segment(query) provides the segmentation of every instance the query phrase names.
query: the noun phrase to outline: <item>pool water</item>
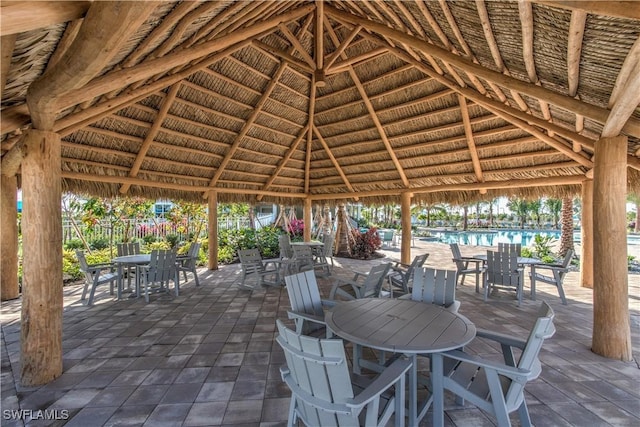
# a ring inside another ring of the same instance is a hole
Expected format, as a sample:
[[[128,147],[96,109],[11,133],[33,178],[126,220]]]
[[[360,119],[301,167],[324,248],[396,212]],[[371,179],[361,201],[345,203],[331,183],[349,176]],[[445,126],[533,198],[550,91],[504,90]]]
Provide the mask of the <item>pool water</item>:
[[[499,243],[520,243],[524,246],[530,246],[533,242],[536,235],[550,236],[555,239],[560,240],[560,231],[548,230],[501,230],[497,231],[431,231],[431,235],[443,243],[457,243],[461,245],[495,246]],[[580,232],[574,232],[574,242],[580,242]]]

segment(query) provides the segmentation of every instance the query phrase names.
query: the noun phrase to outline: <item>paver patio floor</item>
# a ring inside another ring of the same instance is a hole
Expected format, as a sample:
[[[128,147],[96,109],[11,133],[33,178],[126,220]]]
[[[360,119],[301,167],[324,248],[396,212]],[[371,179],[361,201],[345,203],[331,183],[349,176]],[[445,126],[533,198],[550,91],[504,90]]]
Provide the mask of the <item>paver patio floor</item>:
[[[284,362],[282,351],[275,342],[275,319],[286,319],[289,305],[286,289],[270,287],[251,291],[238,289],[239,265],[229,265],[215,271],[199,270],[201,286],[196,288],[192,280],[182,284],[180,297],[154,295],[148,305],[143,298],[114,301],[106,292],[96,297],[96,305],[90,308],[80,305],[81,286],[65,286],[64,330],[63,334],[64,374],[43,387],[26,388],[14,383],[20,373],[20,299],[2,303],[2,425],[129,426],[216,426],[220,425],[265,426],[286,425],[290,393],[280,379],[279,368]],[[631,325],[634,361],[624,362],[603,358],[590,351],[593,318],[592,291],[578,286],[578,272],[571,272],[564,282],[569,305],[563,307],[554,288],[539,284],[537,291],[538,301],[529,300],[528,292],[521,307],[516,307],[514,294],[503,292],[486,302],[476,293],[473,276],[457,289],[457,297],[461,302],[460,312],[480,327],[521,336],[527,333],[542,299],[549,302],[556,312],[556,335],[544,344],[541,354],[543,369],[541,377],[526,386],[527,400],[533,423],[538,426],[640,426],[640,275],[629,275]],[[445,402],[447,426],[491,426],[494,421],[472,405],[458,406],[450,395]],[[393,247],[382,252],[386,258],[364,261],[337,258],[333,276],[350,277],[350,271],[367,271],[377,263],[399,260],[399,250]],[[427,266],[454,269],[448,245],[417,241],[411,254],[430,253]],[[498,348],[474,341],[467,349],[488,358],[498,355]],[[333,278],[319,279],[323,293],[327,297]],[[462,247],[464,254],[476,253],[484,248]],[[48,414],[67,419],[52,420],[34,419]],[[19,409],[27,421],[15,419]],[[429,413],[421,425],[431,425]]]

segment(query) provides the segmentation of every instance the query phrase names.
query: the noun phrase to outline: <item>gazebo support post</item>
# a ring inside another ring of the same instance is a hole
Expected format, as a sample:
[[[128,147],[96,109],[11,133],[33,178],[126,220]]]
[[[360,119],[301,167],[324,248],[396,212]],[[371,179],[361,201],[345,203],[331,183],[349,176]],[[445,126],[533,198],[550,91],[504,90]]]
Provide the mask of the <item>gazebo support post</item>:
[[[580,283],[582,287],[593,289],[593,247],[594,243],[593,238],[593,179],[588,179],[582,182],[582,190],[581,241],[580,272]]]
[[[218,220],[217,209],[218,205],[217,198],[217,191],[209,191],[208,198],[208,268],[211,270],[218,270]]]
[[[1,174],[1,198],[0,202],[2,239],[1,238],[0,253],[1,264],[0,271],[0,299],[3,301],[14,299],[19,296],[18,272],[18,241],[17,218],[17,178],[15,175],[9,176]]]
[[[402,229],[401,233],[401,263],[406,264],[411,264],[411,232],[412,234],[411,225],[411,199],[414,194],[407,192],[403,192],[401,195],[401,225]]]
[[[312,200],[308,198],[304,199],[303,216],[304,227],[303,232],[303,238],[305,242],[311,241],[311,230],[313,225],[312,214]]]
[[[25,144],[26,154],[22,162],[23,213],[22,223],[23,237],[23,293],[21,319],[21,385],[26,386],[34,386],[48,383],[62,374],[62,330],[63,310],[62,265],[61,174],[61,146],[59,133],[32,129],[25,135]]]
[[[595,145],[595,157],[593,202],[594,260],[593,264],[594,280],[593,303],[594,315],[592,345],[592,351],[601,356],[630,362],[632,355],[628,301],[628,276],[626,234],[626,200],[627,136],[602,137]]]

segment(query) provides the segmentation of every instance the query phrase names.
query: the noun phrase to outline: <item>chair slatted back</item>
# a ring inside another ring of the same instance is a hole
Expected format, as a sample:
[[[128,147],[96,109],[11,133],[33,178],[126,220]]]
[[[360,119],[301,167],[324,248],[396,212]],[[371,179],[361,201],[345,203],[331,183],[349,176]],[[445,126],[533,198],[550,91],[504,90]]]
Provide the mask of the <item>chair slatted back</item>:
[[[466,267],[465,263],[462,259],[462,257],[460,249],[458,243],[450,243],[450,248],[452,252],[453,257],[453,261],[454,261],[458,270],[464,270]]]
[[[498,251],[500,252],[515,253],[517,257],[518,256],[521,256],[522,250],[522,245],[519,243],[498,243]]]
[[[385,263],[372,267],[368,274],[363,283],[363,288],[361,293],[362,297],[366,298],[375,297],[379,297],[381,292],[384,281],[391,267],[391,263]]]
[[[315,274],[313,271],[307,271],[284,277],[291,307],[292,311],[319,316],[324,316],[324,312]]]
[[[539,357],[539,353],[545,340],[553,336],[556,330],[553,321],[555,315],[552,308],[544,301],[539,310],[536,321],[528,336],[527,343],[521,354],[516,367],[532,371],[528,381],[538,378],[542,370],[542,366]],[[508,390],[505,394],[505,399],[507,406],[516,407],[519,405],[519,400],[523,398],[525,384],[522,384],[512,381]]]
[[[455,292],[457,280],[457,271],[428,268],[419,268],[414,271],[413,287],[411,297],[412,300],[425,302],[447,307],[453,304],[455,300]]]
[[[292,250],[290,238],[288,234],[283,234],[279,236],[278,240],[280,255],[281,258],[287,258],[289,259],[293,257],[293,250]]]
[[[260,273],[265,271],[265,267],[263,263],[262,258],[258,249],[254,248],[252,249],[238,250],[238,253],[241,264],[241,267],[245,274]]]
[[[520,284],[521,274],[518,270],[517,254],[515,252],[493,251],[487,251],[487,281],[488,283],[511,287],[518,287]]]
[[[117,244],[117,256],[123,256],[136,255],[141,253],[140,248],[140,244],[137,242],[133,243],[121,243]]]
[[[295,260],[296,266],[298,272],[303,271],[314,270],[314,258],[312,249],[310,246],[302,245],[292,245],[293,253],[293,259]]]
[[[94,280],[93,276],[89,270],[89,266],[85,256],[84,252],[80,250],[76,250],[76,256],[79,262],[80,271],[85,275],[85,280],[86,278],[87,283],[91,284]]]
[[[333,234],[326,234],[323,238],[323,243],[324,245],[322,249],[324,257],[331,257],[333,254],[333,249],[335,238]]]
[[[298,335],[293,331],[285,327],[281,320],[276,320],[279,334],[276,340],[283,349],[290,374],[286,380],[296,404],[295,409],[305,425],[314,426],[350,426],[359,425],[358,420],[350,411],[344,402],[354,397],[354,393],[350,378],[343,341],[336,339],[320,339],[302,335]],[[327,404],[324,409],[319,409],[317,405],[313,405],[308,396],[335,405],[330,408]]]
[[[201,243],[192,243],[191,244],[187,253],[187,257],[183,261],[182,267],[187,268],[191,268],[196,265],[198,259]]]
[[[154,250],[151,252],[151,256],[147,278],[147,282],[168,282],[170,280],[175,280],[176,274],[176,252],[173,250]]]

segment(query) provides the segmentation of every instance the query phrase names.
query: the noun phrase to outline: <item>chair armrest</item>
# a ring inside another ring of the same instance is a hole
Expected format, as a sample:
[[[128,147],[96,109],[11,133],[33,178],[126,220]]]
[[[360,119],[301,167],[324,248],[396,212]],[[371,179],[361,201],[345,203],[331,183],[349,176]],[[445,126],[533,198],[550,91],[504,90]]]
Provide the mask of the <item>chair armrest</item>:
[[[321,305],[324,307],[331,308],[335,307],[336,303],[336,301],[324,299],[321,299]]]
[[[107,269],[112,269],[116,267],[115,263],[107,262],[105,263],[100,263],[92,264],[88,265],[88,268],[93,271],[96,272]]]
[[[326,324],[323,317],[318,316],[305,313],[303,313],[292,311],[288,311],[288,318],[291,319],[301,319],[306,321],[310,321],[316,323],[324,325],[326,325]]]
[[[457,313],[461,304],[460,301],[456,300],[454,300],[454,302],[446,308],[446,310],[453,313]]]
[[[405,375],[412,365],[411,361],[404,359],[398,359],[388,367],[377,377],[360,393],[352,399],[345,402],[348,407],[357,408],[365,405],[372,400],[377,398],[386,390],[397,382],[401,377]]]
[[[532,264],[531,267],[532,272],[536,270],[542,269],[546,270],[562,272],[566,272],[565,273],[569,271],[569,269],[560,265],[555,265],[549,264],[551,265],[541,264]]]
[[[355,293],[356,299],[359,295],[359,289],[361,285],[353,280],[338,278],[333,284],[329,296],[329,300],[334,300],[336,293],[349,299],[354,299],[352,295],[348,294],[345,290],[341,289],[343,286],[350,285]]]
[[[410,266],[410,265],[399,262],[395,262],[395,264],[391,266],[391,269],[402,273],[406,272],[406,271]]]
[[[476,337],[479,337],[492,340],[504,345],[517,348],[524,349],[527,343],[526,340],[522,340],[509,335],[504,334],[490,331],[483,329],[477,328],[476,333]]]
[[[459,350],[452,350],[442,353],[443,357],[465,362],[485,368],[494,370],[499,374],[510,378],[513,380],[522,384],[533,378],[532,371],[510,366],[504,364],[498,363],[465,353]]]

